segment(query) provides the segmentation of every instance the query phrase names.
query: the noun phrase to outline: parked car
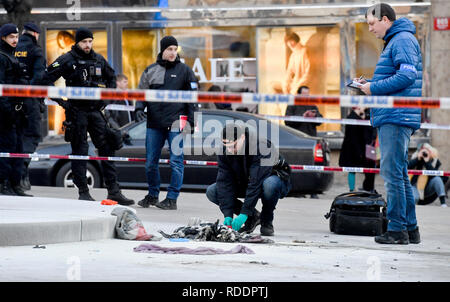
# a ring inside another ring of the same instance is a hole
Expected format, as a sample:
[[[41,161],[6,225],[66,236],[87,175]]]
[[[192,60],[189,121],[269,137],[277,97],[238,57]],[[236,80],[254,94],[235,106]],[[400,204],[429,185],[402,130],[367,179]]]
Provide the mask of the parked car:
[[[258,127],[260,131],[267,132],[267,138],[275,143],[278,134],[280,152],[290,164],[307,165],[329,165],[330,159],[330,150],[326,141],[321,138],[313,137],[289,127],[271,122],[257,115],[244,112],[223,110],[201,110],[202,115],[197,128],[190,140],[185,140],[184,144],[185,160],[208,161],[217,161],[217,157],[213,151],[221,148],[220,144],[214,144],[214,138],[218,139],[222,128],[227,122],[240,120],[251,127]],[[37,159],[31,161],[29,168],[30,174],[31,185],[69,187],[73,187],[71,165],[69,160],[59,159]],[[291,179],[292,185],[291,195],[318,193],[324,192],[332,185],[333,177],[333,172],[324,172],[293,170]],[[146,120],[124,126],[122,130],[128,133],[129,138],[123,148],[116,152],[116,156],[122,157],[145,158]],[[145,162],[126,162],[116,161],[118,180],[122,188],[147,188]],[[216,180],[217,166],[186,165],[184,172],[183,189],[205,189]],[[90,187],[103,187],[103,177],[100,163],[96,161],[89,161],[87,167],[88,182]],[[39,147],[36,153],[66,155],[71,153],[70,144],[63,142]],[[166,164],[160,164],[161,186],[167,188],[170,181],[170,166]],[[165,159],[169,158],[168,143],[163,148],[161,158]],[[96,151],[93,144],[89,141],[89,155],[96,156]]]

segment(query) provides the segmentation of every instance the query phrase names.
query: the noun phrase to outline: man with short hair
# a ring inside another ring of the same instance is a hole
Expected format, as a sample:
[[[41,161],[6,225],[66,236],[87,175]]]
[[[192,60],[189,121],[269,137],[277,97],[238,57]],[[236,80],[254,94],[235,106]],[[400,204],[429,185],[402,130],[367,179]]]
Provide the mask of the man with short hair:
[[[135,111],[107,109],[109,110],[105,110],[105,115],[112,126],[116,128],[119,128],[125,125],[134,121],[135,119],[134,115]],[[118,74],[116,78],[116,83],[117,89],[124,90],[128,90],[128,79],[126,75],[122,74]],[[131,102],[127,100],[118,100],[116,101],[111,101],[110,104],[115,105],[132,106]]]
[[[407,171],[408,159],[408,147],[410,138],[414,131],[420,128],[421,116],[421,110],[409,108],[371,108],[371,125],[378,129],[381,156],[380,173],[384,180],[387,193],[387,215],[388,223],[387,232],[374,238],[376,242],[382,244],[397,244],[420,243],[420,236],[417,224],[414,198]],[[392,7],[384,3],[380,3],[369,8],[366,13],[366,19],[369,26],[369,31],[385,42],[383,51],[377,64],[371,81],[355,79],[362,84],[361,90],[367,95],[402,96],[411,96],[418,97],[422,96],[422,61],[420,47],[417,40],[414,36],[416,30],[413,22],[405,18],[396,19],[396,14]]]
[[[190,103],[138,102],[136,106],[136,120],[139,121],[147,118],[146,149],[146,172],[148,184],[148,194],[138,204],[145,208],[152,205],[164,210],[177,210],[177,201],[183,181],[184,167],[183,142],[180,136],[184,132],[188,131],[192,133],[194,129],[194,113],[196,106]],[[190,67],[181,62],[178,53],[178,41],[172,36],[166,36],[160,40],[160,52],[157,57],[157,62],[147,67],[140,78],[139,89],[180,90],[197,90],[198,84],[194,73]],[[169,145],[171,173],[171,178],[166,197],[163,201],[159,202],[160,183],[159,162],[162,149],[166,140]],[[147,114],[143,112],[147,107]]]
[[[27,74],[26,75],[30,85],[40,85],[45,74],[46,62],[42,49],[38,44],[41,29],[36,24],[29,22],[24,25],[24,29],[17,45],[15,55],[18,61],[26,65]],[[27,118],[28,124],[24,131],[23,142],[23,153],[34,153],[38,145],[42,138],[42,127],[41,123],[42,119],[42,115],[45,111],[46,107],[42,98],[24,98],[24,104],[27,108]],[[24,162],[21,185],[24,190],[30,190],[31,186],[28,174],[28,167],[31,159],[25,159]]]
[[[23,130],[27,122],[25,108],[23,99],[18,97],[0,97],[0,152],[9,153],[23,153]],[[0,29],[0,84],[8,84],[23,85],[28,83],[25,79],[25,69],[15,57],[14,53],[18,43],[19,31],[15,24],[5,24]],[[20,185],[23,167],[23,158],[0,158],[0,194],[7,195],[32,196],[25,193]]]
[[[279,199],[286,197],[291,187],[290,180],[291,169],[289,165],[279,153],[277,148],[264,138],[258,137],[256,131],[237,123],[227,123],[222,132],[223,154],[218,155],[218,170],[216,182],[208,187],[206,194],[208,199],[219,207],[225,218],[224,224],[240,232],[251,233],[261,223],[260,233],[265,236],[274,236],[273,222],[274,216],[274,211]],[[257,211],[255,207],[260,197],[262,202],[262,212]],[[270,150],[269,154],[263,154],[261,146]],[[238,198],[245,198],[243,204]],[[233,218],[234,213],[237,217]]]
[[[45,80],[47,84],[52,84],[62,76],[66,81],[66,86],[87,87],[116,88],[115,72],[104,58],[93,50],[93,34],[89,29],[81,27],[77,30],[75,35],[76,43],[69,52],[57,58],[47,69]],[[80,100],[70,99],[66,101],[57,100],[65,110],[66,116],[66,130],[67,140],[70,140],[73,155],[88,155],[88,131],[94,145],[98,150],[98,156],[113,157],[115,152],[108,136],[107,122],[101,111],[105,106],[104,101],[94,100]],[[125,197],[121,192],[117,179],[117,174],[114,161],[101,161],[104,180],[108,192],[107,199],[112,199],[122,205],[133,205],[134,201]],[[78,186],[79,200],[94,200],[90,194],[86,176],[87,164],[86,160],[71,160],[74,184]],[[68,132],[72,134],[67,136]]]

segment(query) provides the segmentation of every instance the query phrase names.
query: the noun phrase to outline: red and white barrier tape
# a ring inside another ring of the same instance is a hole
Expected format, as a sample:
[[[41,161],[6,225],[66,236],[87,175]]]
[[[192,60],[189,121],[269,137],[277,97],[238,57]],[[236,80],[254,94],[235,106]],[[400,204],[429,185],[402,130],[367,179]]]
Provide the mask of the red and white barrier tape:
[[[291,121],[296,122],[321,123],[327,123],[342,124],[351,125],[372,126],[369,120],[344,119],[331,119],[315,117],[286,116],[264,115],[260,115],[263,117],[268,119],[279,120]],[[450,130],[450,125],[442,125],[431,123],[421,123],[421,129],[427,129]]]
[[[193,91],[148,90],[125,90],[98,88],[73,87],[36,86],[14,85],[0,85],[0,96],[11,97],[46,98],[60,98],[94,100],[131,100],[151,102],[205,103],[213,103],[274,104],[301,105],[330,105],[346,107],[395,108],[433,108],[450,109],[450,97],[445,97],[438,98],[418,97],[374,96],[345,95],[339,96],[314,96],[244,93],[207,92]]]
[[[281,120],[297,122],[320,123],[338,124],[355,125],[368,126],[372,126],[369,120],[343,119],[331,119],[315,117],[288,116],[264,115],[259,115],[262,117],[268,119],[277,120]],[[136,107],[128,105],[110,104],[105,107],[106,110],[127,111],[134,111]],[[442,125],[431,123],[422,123],[420,128],[425,129],[450,130],[450,125]],[[58,105],[56,102],[46,99],[45,102],[46,105]]]
[[[89,156],[75,155],[60,155],[42,154],[4,153],[0,153],[0,158],[18,158],[57,159],[80,160],[95,160],[100,161],[104,160],[108,161],[145,162],[145,158],[110,157]],[[377,174],[380,173],[380,168],[348,167],[319,166],[311,165],[290,165],[292,170],[298,170],[322,172],[343,172],[366,173],[373,173]],[[450,176],[450,171],[430,170],[408,170],[408,174],[415,175],[444,176]],[[218,162],[206,161],[184,160],[185,165],[213,166],[217,166]],[[158,163],[165,164],[171,163],[169,159],[160,159]]]

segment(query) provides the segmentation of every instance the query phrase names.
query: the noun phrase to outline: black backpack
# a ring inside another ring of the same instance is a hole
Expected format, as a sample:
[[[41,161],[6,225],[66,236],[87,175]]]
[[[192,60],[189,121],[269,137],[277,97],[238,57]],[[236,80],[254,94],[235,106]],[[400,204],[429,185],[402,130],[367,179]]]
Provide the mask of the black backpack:
[[[372,193],[364,191],[360,191],[358,192],[349,192],[338,195],[334,200],[330,208],[330,212],[325,215],[326,219],[330,219],[329,225],[330,231],[339,234],[352,235],[375,236],[380,235],[387,231],[386,206],[386,202],[381,194]]]

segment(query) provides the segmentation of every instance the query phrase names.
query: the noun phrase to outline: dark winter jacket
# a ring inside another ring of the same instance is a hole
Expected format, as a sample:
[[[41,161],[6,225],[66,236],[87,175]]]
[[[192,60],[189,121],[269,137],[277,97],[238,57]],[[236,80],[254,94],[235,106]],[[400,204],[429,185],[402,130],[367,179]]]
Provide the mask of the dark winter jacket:
[[[385,42],[385,47],[376,66],[370,88],[372,95],[418,97],[422,96],[422,60],[420,48],[417,40],[414,36],[416,30],[414,24],[409,20],[405,18],[401,18],[393,22],[393,25],[388,29],[384,38]],[[416,130],[420,128],[421,114],[421,109],[403,108],[371,108],[371,123],[374,127],[378,127],[384,124],[394,124],[411,127]]]
[[[114,69],[109,64],[104,57],[92,50],[88,55],[75,44],[69,52],[59,57],[51,64],[47,67],[47,71],[44,78],[44,84],[51,85],[62,76],[66,81],[66,86],[71,87],[83,87],[106,88],[116,88],[116,78]],[[106,102],[98,100],[74,100],[69,100],[71,105],[83,111],[100,110],[105,106]]]
[[[162,54],[160,53],[157,58],[157,62],[147,67],[140,78],[139,89],[170,90],[197,90],[197,80],[193,72],[190,67],[180,61],[178,55],[174,62],[170,62],[162,59]],[[194,126],[194,112],[196,108],[195,104],[189,103],[137,102],[135,111],[147,109],[147,128],[168,128],[172,126],[175,121],[179,121],[180,115],[186,115],[192,130]]]
[[[20,62],[26,65],[27,77],[31,85],[38,85],[42,84],[45,73],[46,65],[46,61],[41,47],[37,43],[36,38],[29,34],[24,34],[19,39],[18,45],[15,50],[15,56]],[[28,125],[24,131],[24,135],[30,137],[41,137],[41,122],[42,118],[41,115],[45,110],[44,98],[28,98],[24,100],[24,105],[26,106]]]
[[[18,85],[29,84],[26,80],[24,69],[19,62],[14,56],[15,49],[2,40],[0,43],[0,84],[14,84]],[[19,97],[0,97],[0,127],[10,127],[13,123],[24,122],[25,107],[23,105],[23,99]],[[18,119],[19,115],[21,117],[20,122]],[[23,108],[20,110],[16,110],[16,108]]]
[[[412,157],[408,163],[408,169],[419,170],[439,170],[441,164],[440,160],[436,158],[437,159],[430,160],[426,162],[422,159],[419,160],[418,157]],[[417,182],[418,178],[418,175],[413,175],[411,179],[411,185],[415,186]],[[427,180],[427,184],[435,176],[429,175]],[[446,182],[448,178],[446,176],[444,179],[444,183]]]
[[[229,155],[224,152],[223,155],[218,155],[218,172],[216,182],[219,205],[221,210],[225,217],[233,217],[234,199],[240,196],[246,196],[240,213],[251,216],[259,198],[262,193],[262,186],[265,179],[272,175],[277,175],[284,181],[289,182],[290,172],[290,168],[281,155],[279,155],[278,150],[271,145],[270,142],[263,141],[261,145],[270,147],[270,154],[263,155],[259,148],[255,151],[249,148],[249,134],[247,131],[245,144],[246,152],[242,155]]]
[[[341,148],[339,159],[339,166],[344,167],[365,167],[369,168],[374,167],[375,162],[366,160],[365,152],[366,144],[371,144],[376,138],[376,129],[370,126],[346,125],[344,139]],[[362,118],[356,114],[356,112],[352,110],[350,114],[347,117],[347,119],[353,119],[362,120]]]
[[[285,121],[285,124],[288,126],[303,132],[311,136],[317,136],[317,132],[316,127],[322,124],[318,123],[295,122],[291,121]],[[317,112],[316,118],[317,117],[322,117],[322,116],[318,110],[317,106],[303,106],[289,105],[286,110],[286,116],[300,116],[302,117],[305,112],[309,110],[316,110]]]

